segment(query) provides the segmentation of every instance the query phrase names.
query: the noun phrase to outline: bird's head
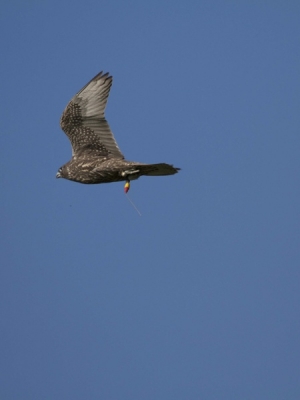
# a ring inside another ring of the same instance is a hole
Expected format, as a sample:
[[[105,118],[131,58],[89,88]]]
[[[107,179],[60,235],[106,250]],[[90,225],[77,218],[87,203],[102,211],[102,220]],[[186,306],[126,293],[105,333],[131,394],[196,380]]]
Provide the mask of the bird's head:
[[[67,171],[65,167],[66,166],[63,166],[59,168],[57,174],[56,173],[56,178],[65,178],[67,175]]]

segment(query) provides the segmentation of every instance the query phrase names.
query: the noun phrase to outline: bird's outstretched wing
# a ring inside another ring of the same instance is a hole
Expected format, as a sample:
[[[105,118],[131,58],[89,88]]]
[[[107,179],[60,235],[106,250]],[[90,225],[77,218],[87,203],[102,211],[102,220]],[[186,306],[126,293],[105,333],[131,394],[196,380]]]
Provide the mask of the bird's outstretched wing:
[[[108,73],[104,74],[100,72],[88,83],[72,98],[63,113],[60,121],[61,127],[71,141],[73,156],[85,155],[123,159],[125,159],[117,144],[106,120],[104,113],[109,93],[112,83],[112,78]]]

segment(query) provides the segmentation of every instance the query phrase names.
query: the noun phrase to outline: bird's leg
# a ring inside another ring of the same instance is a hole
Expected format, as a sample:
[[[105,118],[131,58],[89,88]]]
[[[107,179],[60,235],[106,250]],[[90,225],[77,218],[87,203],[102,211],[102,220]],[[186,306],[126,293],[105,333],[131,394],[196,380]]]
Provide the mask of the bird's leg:
[[[136,169],[138,170],[126,170],[121,172],[121,176],[125,178],[128,183],[129,181],[137,179],[140,177],[140,170]]]
[[[139,173],[141,171],[137,170],[125,170],[127,171],[122,171],[121,175],[124,177],[127,177],[129,175],[134,175]]]

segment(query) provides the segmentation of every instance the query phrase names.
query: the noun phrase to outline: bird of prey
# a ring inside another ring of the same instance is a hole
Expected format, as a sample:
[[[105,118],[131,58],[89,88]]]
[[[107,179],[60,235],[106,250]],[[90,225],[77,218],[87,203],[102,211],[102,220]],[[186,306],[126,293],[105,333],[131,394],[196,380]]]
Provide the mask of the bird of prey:
[[[121,181],[126,181],[125,188],[126,194],[129,189],[130,181],[138,178],[143,175],[150,176],[156,176],[171,175],[176,173],[180,170],[166,163],[152,164],[146,164],[138,162],[126,161],[118,146],[107,122],[104,113],[110,89],[112,85],[112,77],[107,73],[100,72],[75,95],[68,104],[63,113],[60,121],[61,127],[70,140],[72,148],[72,156],[71,160],[61,167],[56,174],[56,178],[63,178],[77,182],[87,184],[107,183]]]

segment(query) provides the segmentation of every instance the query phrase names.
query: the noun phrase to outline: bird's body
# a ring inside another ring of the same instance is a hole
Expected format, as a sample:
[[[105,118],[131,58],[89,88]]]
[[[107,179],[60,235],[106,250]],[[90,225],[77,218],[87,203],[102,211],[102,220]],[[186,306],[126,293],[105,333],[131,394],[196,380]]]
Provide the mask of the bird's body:
[[[175,168],[171,165],[163,163],[157,164],[147,164],[125,160],[116,142],[104,115],[105,108],[110,88],[112,84],[112,77],[107,74],[100,72],[79,92],[74,96],[67,106],[61,117],[61,127],[71,141],[72,149],[72,159],[60,168],[56,176],[71,180],[76,182],[88,184],[107,183],[121,181],[128,181],[139,178],[142,175],[154,176],[169,175],[176,174],[180,168]]]
[[[70,161],[62,167],[62,172],[67,179],[81,183],[90,184],[94,184],[133,180],[138,178],[142,175],[154,176],[165,175],[170,175],[176,173],[177,169],[167,164],[145,164],[112,158],[104,159],[100,159],[96,157],[90,158],[87,161],[86,157],[72,157],[71,161]]]

